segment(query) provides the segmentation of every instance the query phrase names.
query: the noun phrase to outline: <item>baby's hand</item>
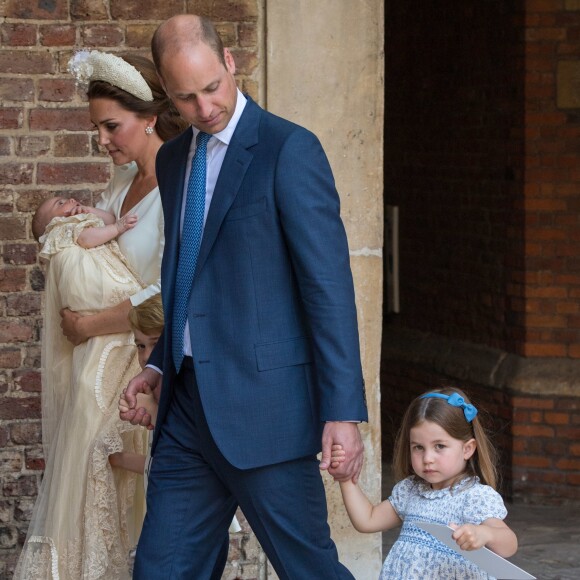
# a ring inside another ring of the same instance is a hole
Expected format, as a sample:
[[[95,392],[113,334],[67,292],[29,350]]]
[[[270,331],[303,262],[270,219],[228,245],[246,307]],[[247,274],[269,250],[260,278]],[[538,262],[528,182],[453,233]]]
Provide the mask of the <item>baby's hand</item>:
[[[486,527],[481,525],[467,524],[461,526],[451,523],[448,525],[455,530],[452,537],[462,550],[476,550],[485,546],[491,539],[488,535]]]
[[[341,444],[334,444],[331,448],[331,468],[337,468],[341,463],[345,461],[346,453],[343,448]]]
[[[73,216],[76,215],[84,213],[91,213],[91,208],[87,206],[84,206],[80,204],[75,204],[77,205],[73,206],[71,210],[69,215]]]
[[[135,227],[139,217],[135,214],[126,214],[116,221],[117,230],[120,234]]]

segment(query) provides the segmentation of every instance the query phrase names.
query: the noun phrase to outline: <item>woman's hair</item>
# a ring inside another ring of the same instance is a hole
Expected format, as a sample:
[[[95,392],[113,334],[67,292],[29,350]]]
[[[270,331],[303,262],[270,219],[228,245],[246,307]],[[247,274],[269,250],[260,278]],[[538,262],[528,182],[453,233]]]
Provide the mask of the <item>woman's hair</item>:
[[[158,335],[162,333],[164,326],[164,316],[162,303],[160,293],[157,293],[131,309],[129,312],[128,317],[131,328],[140,332],[148,336]]]
[[[154,128],[162,140],[166,141],[177,136],[189,126],[180,116],[171,101],[164,92],[152,61],[139,55],[125,55],[120,57],[137,69],[151,89],[153,96],[153,101],[145,101],[105,81],[97,80],[92,80],[89,84],[87,95],[89,99],[98,98],[105,98],[114,100],[123,108],[134,113],[139,117],[143,118],[153,115],[157,115],[157,121]]]
[[[479,414],[469,423],[466,419],[462,408],[450,405],[445,399],[437,398],[424,398],[418,397],[412,401],[405,414],[395,442],[393,465],[396,480],[399,481],[411,475],[415,475],[411,464],[410,432],[412,428],[426,421],[437,424],[453,438],[465,442],[475,438],[476,444],[476,450],[467,462],[466,469],[467,474],[479,477],[480,481],[496,489],[498,483],[497,464],[497,454],[481,424]],[[440,393],[446,395],[457,393],[469,404],[469,399],[459,388],[445,388],[428,392],[433,393]]]

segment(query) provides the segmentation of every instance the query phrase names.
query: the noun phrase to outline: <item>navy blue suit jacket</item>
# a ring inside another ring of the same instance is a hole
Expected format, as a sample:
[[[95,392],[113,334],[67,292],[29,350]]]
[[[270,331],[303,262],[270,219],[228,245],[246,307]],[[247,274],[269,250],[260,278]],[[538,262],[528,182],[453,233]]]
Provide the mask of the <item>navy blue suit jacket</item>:
[[[214,192],[205,227],[188,309],[195,373],[208,425],[221,452],[234,466],[243,469],[272,464],[316,453],[321,449],[321,432],[326,420],[367,420],[352,277],[346,235],[339,213],[339,200],[329,163],[318,139],[305,129],[269,113],[249,99],[227,150]],[[172,394],[175,370],[171,355],[171,319],[179,244],[180,217],[187,157],[192,137],[191,129],[160,148],[156,166],[165,219],[165,250],[162,265],[162,293],[166,322],[165,330],[149,361],[165,371],[157,424],[162,425]]]

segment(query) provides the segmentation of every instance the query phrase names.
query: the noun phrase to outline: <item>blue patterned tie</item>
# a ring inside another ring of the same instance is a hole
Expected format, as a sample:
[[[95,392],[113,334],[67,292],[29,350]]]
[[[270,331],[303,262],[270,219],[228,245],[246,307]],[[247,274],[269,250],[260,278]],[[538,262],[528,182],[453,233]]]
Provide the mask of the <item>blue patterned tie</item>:
[[[172,353],[177,372],[179,372],[183,360],[184,334],[187,316],[187,309],[202,236],[205,206],[206,184],[206,148],[210,135],[201,131],[197,136],[195,153],[192,163],[187,190],[187,197],[181,237],[176,280],[173,319]]]

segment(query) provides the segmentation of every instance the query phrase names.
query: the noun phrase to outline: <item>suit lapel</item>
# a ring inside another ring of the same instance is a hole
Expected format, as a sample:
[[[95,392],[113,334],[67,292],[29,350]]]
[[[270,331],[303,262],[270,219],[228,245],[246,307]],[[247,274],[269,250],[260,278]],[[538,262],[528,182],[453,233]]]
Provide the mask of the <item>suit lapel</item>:
[[[247,170],[253,158],[253,154],[248,149],[258,142],[258,129],[261,110],[248,96],[248,101],[234,132],[226,153],[216,184],[205,226],[202,241],[196,267],[196,273],[201,270],[215,241],[222,223],[238,192]]]

